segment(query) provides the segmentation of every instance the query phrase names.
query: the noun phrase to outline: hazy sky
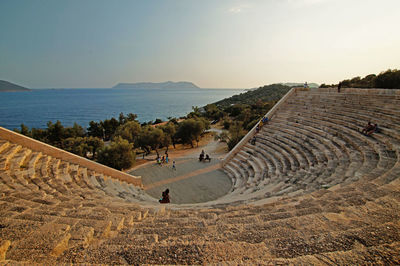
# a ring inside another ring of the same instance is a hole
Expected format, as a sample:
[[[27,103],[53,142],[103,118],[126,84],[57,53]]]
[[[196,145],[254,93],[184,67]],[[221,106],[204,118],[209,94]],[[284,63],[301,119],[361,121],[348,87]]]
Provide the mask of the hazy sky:
[[[31,88],[61,87],[66,88],[81,87],[110,87],[119,82],[162,81],[191,81],[201,87],[214,88],[249,88],[277,82],[295,81],[300,82],[334,83],[346,78],[380,72],[389,68],[400,68],[400,0],[145,0],[141,1],[127,0],[0,0],[0,78]]]

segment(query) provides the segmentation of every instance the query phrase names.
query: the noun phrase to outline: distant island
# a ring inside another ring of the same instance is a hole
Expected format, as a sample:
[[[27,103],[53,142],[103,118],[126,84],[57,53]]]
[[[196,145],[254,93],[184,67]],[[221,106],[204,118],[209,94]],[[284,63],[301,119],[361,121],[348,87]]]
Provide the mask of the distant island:
[[[13,92],[26,91],[30,91],[30,89],[17,85],[7,81],[1,80],[0,81],[0,92]]]
[[[178,82],[166,81],[168,82],[154,83],[150,82],[130,83],[120,83],[113,87],[113,88],[117,88],[121,89],[122,88],[153,89],[198,89],[200,88],[191,82]]]

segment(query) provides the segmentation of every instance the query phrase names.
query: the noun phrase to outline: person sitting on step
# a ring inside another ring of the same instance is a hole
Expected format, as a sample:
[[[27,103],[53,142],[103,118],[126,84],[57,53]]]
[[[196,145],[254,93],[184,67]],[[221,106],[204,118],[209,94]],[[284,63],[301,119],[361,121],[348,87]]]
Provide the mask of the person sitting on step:
[[[366,134],[368,133],[366,132],[369,132],[374,126],[370,123],[372,122],[368,122],[368,123],[361,132],[361,133]]]
[[[170,203],[169,194],[169,189],[167,188],[166,190],[162,192],[162,198],[158,201],[161,203]]]
[[[370,129],[370,130],[366,132],[366,135],[369,136],[373,134],[375,132],[377,132],[378,128],[377,124],[374,124]]]
[[[211,162],[211,159],[207,153],[204,160],[205,161],[209,160],[207,161]]]

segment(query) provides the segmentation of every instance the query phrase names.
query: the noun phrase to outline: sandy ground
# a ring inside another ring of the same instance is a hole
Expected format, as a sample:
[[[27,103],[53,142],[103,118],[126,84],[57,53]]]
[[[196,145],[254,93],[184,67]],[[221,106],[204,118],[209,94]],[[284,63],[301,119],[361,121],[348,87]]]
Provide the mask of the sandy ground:
[[[141,176],[146,193],[157,199],[161,197],[161,193],[167,188],[169,188],[171,202],[176,204],[205,202],[216,199],[228,193],[232,186],[230,178],[221,170],[220,161],[226,153],[226,144],[215,141],[211,132],[199,143],[199,147],[194,148],[181,146],[176,149],[170,149],[169,152],[170,163],[159,166],[155,161],[155,154],[150,156],[145,163],[137,165],[132,169],[126,172],[133,175]],[[212,158],[211,162],[199,162],[198,157],[202,150]],[[176,160],[176,170],[172,169],[172,161]],[[212,131],[218,131],[218,129],[212,129]],[[160,155],[164,154],[163,150]]]

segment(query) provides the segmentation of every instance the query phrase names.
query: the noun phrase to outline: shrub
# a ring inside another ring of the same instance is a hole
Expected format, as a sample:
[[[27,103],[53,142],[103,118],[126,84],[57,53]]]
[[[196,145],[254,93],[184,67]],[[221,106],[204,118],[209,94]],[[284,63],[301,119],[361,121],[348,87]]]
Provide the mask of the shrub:
[[[116,137],[111,143],[110,145],[103,148],[99,150],[98,155],[98,162],[113,168],[120,170],[130,168],[135,162],[136,155],[133,149],[133,145],[126,140],[120,137]]]

